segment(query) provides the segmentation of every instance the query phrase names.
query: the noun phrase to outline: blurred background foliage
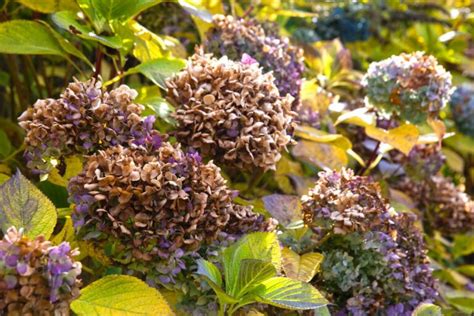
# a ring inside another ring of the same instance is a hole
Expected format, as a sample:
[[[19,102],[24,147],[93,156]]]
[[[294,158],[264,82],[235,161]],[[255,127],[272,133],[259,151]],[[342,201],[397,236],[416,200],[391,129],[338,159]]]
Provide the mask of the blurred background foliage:
[[[376,117],[367,109],[362,78],[370,63],[404,52],[424,51],[433,56],[452,74],[454,85],[472,84],[474,77],[474,4],[470,1],[350,1],[199,0],[159,1],[147,0],[127,1],[95,0],[1,0],[0,8],[0,183],[4,182],[17,167],[36,181],[37,186],[66,214],[69,206],[64,182],[80,168],[69,162],[43,182],[27,171],[22,160],[23,131],[17,126],[17,117],[38,99],[56,98],[73,79],[86,80],[92,76],[101,77],[107,89],[125,83],[139,92],[136,102],[146,105],[145,115],[154,114],[159,118],[154,125],[162,132],[172,131],[174,122],[169,115],[174,109],[164,98],[164,79],[184,66],[184,61],[204,39],[214,13],[254,17],[263,22],[277,22],[279,31],[304,50],[306,70],[301,93],[302,109],[301,116],[309,115],[313,119],[300,122],[295,131],[296,145],[283,155],[276,170],[257,176],[249,174],[228,175],[232,188],[242,191],[237,200],[240,204],[253,205],[255,210],[281,219],[283,212],[292,224],[298,223],[297,206],[291,210],[267,208],[262,198],[271,194],[303,195],[313,183],[318,171],[324,168],[340,169],[349,166],[359,174],[373,176],[381,183],[385,193],[397,210],[417,212],[417,204],[409,194],[390,186],[399,166],[393,156],[393,151],[408,154],[414,145],[433,143],[444,137],[442,152],[446,159],[440,172],[460,189],[474,195],[474,138],[459,131],[449,107],[445,107],[440,114],[442,123],[424,123],[404,128],[402,134],[375,123]],[[474,233],[472,227],[463,234],[447,234],[425,227],[425,237],[436,275],[441,281],[442,305],[447,314],[474,314]],[[286,233],[291,237],[303,242],[305,230],[297,225]],[[59,239],[66,238],[67,222],[60,212],[64,227],[55,232]],[[102,258],[84,244],[82,252],[99,262]]]

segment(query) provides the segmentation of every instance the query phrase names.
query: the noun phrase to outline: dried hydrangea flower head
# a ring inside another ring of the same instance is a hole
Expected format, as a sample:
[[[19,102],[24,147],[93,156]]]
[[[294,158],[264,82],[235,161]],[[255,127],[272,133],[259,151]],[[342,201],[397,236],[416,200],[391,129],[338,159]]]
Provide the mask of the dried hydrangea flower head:
[[[471,137],[474,137],[474,86],[470,85],[462,85],[457,88],[454,92],[451,98],[450,102],[450,106],[452,114],[452,117],[459,131]]]
[[[279,93],[273,82],[272,73],[263,74],[257,63],[243,63],[231,61],[224,57],[217,59],[197,51],[189,61],[186,69],[167,81],[168,91],[168,100],[177,108],[174,116],[177,122],[177,138],[181,143],[198,150],[205,156],[240,169],[274,169],[281,156],[280,152],[291,142],[292,121],[295,113],[291,111],[291,96],[280,97]]]
[[[408,155],[407,155],[395,150],[390,152],[392,162],[398,163],[403,166],[406,175],[415,180],[422,181],[426,180],[435,175],[440,171],[445,161],[445,157],[442,152],[440,146],[437,144],[419,144],[414,146]]]
[[[422,235],[415,226],[414,215],[395,213],[382,196],[379,185],[366,177],[355,176],[351,170],[344,169],[340,172],[322,172],[315,186],[308,195],[302,197],[303,212],[305,221],[316,233],[325,233],[325,237],[318,242],[318,246],[325,256],[322,266],[322,273],[313,281],[317,287],[325,291],[336,305],[335,311],[353,315],[381,314],[392,315],[410,315],[419,303],[434,300],[437,296],[435,285],[425,252]]]
[[[337,234],[343,234],[356,231],[363,232],[378,226],[385,226],[390,219],[393,211],[382,196],[378,183],[371,181],[368,177],[355,176],[351,169],[342,169],[341,172],[321,172],[315,186],[308,193],[301,198],[303,209],[303,214],[305,223],[315,227],[325,233],[331,231]]]
[[[119,144],[125,145],[141,145],[149,138],[153,138],[154,133],[153,129],[154,117],[150,116],[145,118],[139,116],[145,107],[132,102],[137,95],[135,90],[123,85],[109,92],[102,91],[101,82],[95,79],[84,82],[76,81],[70,84],[58,99],[49,99],[39,100],[19,117],[19,125],[28,132],[25,139],[26,145],[25,155],[28,167],[39,172],[48,172],[52,166],[53,161],[69,155],[92,153],[100,149]]]
[[[77,279],[81,272],[81,263],[74,261],[73,257],[77,255],[77,251],[71,249],[69,243],[64,242],[57,246],[53,246],[41,236],[31,240],[12,227],[8,229],[4,237],[0,242],[0,314],[11,315],[69,315],[69,305],[79,294],[80,281]]]
[[[279,35],[277,29],[266,24],[264,25],[260,24],[254,19],[248,20],[240,18],[235,18],[231,16],[215,15],[213,19],[213,27],[209,30],[204,46],[205,51],[211,53],[219,57],[226,56],[235,61],[240,61],[242,57],[246,54],[255,59],[263,68],[265,72],[273,71],[275,78],[275,83],[279,90],[281,96],[285,96],[289,94],[295,98],[293,104],[293,110],[299,106],[299,98],[302,80],[302,75],[304,71],[303,54],[302,50],[291,45],[288,39]]]
[[[426,55],[422,52],[415,52],[410,54],[403,53],[378,62],[373,62],[369,67],[364,79],[367,89],[368,99],[374,106],[390,114],[395,112],[402,119],[417,123],[422,121],[429,117],[433,117],[437,116],[441,108],[446,104],[450,97],[451,91],[451,74],[444,69],[437,61],[435,57]]]
[[[249,224],[241,220],[242,226],[236,223],[236,217],[249,217],[253,220],[259,221],[262,228],[266,227],[264,221],[250,211],[244,212],[232,203],[234,192],[229,189],[220,173],[220,169],[211,162],[203,163],[200,156],[195,152],[184,153],[179,147],[165,142],[158,148],[126,148],[119,146],[109,148],[89,157],[82,172],[70,181],[69,192],[75,205],[73,216],[74,225],[79,231],[79,237],[94,241],[102,247],[113,245],[114,252],[112,258],[132,273],[147,277],[151,282],[174,283],[178,274],[186,268],[184,258],[195,253],[218,239],[220,232],[225,232],[228,224],[232,218],[232,233],[240,227],[244,232]]]
[[[397,189],[402,191],[412,198],[416,205],[423,213],[426,224],[435,229],[448,236],[456,234],[469,232],[474,230],[474,201],[462,190],[454,185],[451,180],[440,175],[435,175],[422,182],[406,177],[397,182],[394,186]]]

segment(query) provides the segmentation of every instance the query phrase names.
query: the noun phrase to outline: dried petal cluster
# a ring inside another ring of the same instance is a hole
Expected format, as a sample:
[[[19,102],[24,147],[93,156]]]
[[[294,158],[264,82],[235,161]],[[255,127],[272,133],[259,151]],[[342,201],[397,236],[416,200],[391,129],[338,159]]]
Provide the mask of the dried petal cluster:
[[[459,131],[469,136],[474,137],[474,87],[469,85],[462,85],[457,88],[454,92],[451,98],[450,102],[450,106],[452,114],[452,117]]]
[[[417,206],[423,213],[425,222],[432,228],[440,231],[446,235],[451,235],[474,231],[474,201],[465,193],[454,185],[451,180],[440,175],[435,175],[422,182],[406,177],[397,182],[394,187],[406,193],[413,199]]]
[[[390,114],[395,113],[399,115],[402,119],[417,123],[423,121],[429,116],[437,116],[440,110],[450,98],[451,90],[451,74],[444,69],[437,61],[435,57],[426,55],[422,51],[409,54],[404,53],[378,62],[371,63],[364,79],[367,88],[367,92],[369,100],[374,106]]]
[[[215,15],[213,19],[213,27],[208,31],[207,39],[204,43],[205,50],[219,57],[226,56],[232,60],[239,61],[246,54],[257,60],[265,71],[273,71],[275,79],[275,84],[278,88],[281,96],[285,96],[289,94],[295,98],[293,105],[293,109],[297,108],[299,104],[299,97],[304,69],[303,56],[302,50],[291,45],[288,39],[279,35],[277,29],[266,24],[260,24],[254,19],[248,20],[240,18],[235,18],[231,16]]]
[[[53,246],[41,236],[31,240],[12,227],[8,229],[4,237],[0,242],[0,315],[69,315],[69,305],[73,299],[79,296],[79,288],[80,282],[78,278],[81,272],[81,263],[74,261],[73,257],[78,254],[75,250],[71,250],[69,243],[64,242],[57,246]]]
[[[47,99],[39,100],[19,117],[19,124],[27,133],[25,141],[27,147],[25,153],[28,167],[41,172],[47,171],[51,168],[52,160],[75,154],[88,154],[107,147],[120,144],[135,145],[141,145],[147,140],[154,141],[153,126],[155,118],[151,116],[144,118],[139,116],[145,107],[132,102],[137,95],[135,90],[123,85],[109,92],[101,90],[101,82],[94,79],[84,82],[76,81],[70,84],[58,99]]]
[[[294,114],[291,110],[291,96],[280,97],[279,93],[273,82],[271,73],[263,74],[256,63],[243,63],[230,61],[225,56],[219,59],[197,52],[189,61],[186,69],[167,81],[168,91],[168,99],[176,108],[175,118],[177,122],[177,137],[180,142],[198,150],[205,156],[241,169],[261,168],[265,169],[274,169],[277,162],[281,157],[280,153],[291,140],[292,121]]]
[[[324,233],[331,231],[337,234],[343,234],[356,231],[363,232],[379,226],[382,227],[389,221],[393,211],[382,196],[379,185],[365,177],[354,176],[352,169],[344,169],[339,172],[321,172],[315,186],[305,195],[301,199],[303,207],[303,214],[305,223],[316,227]]]
[[[415,180],[422,181],[436,175],[442,167],[445,161],[445,157],[441,151],[441,147],[436,144],[420,144],[414,146],[408,155],[405,155],[398,151],[391,151],[392,161],[402,165],[406,175]]]
[[[73,217],[74,224],[79,230],[79,237],[92,240],[102,247],[113,249],[111,257],[132,273],[149,278],[153,282],[158,282],[163,284],[174,283],[179,273],[187,268],[186,258],[193,255],[203,247],[217,240],[220,234],[228,229],[230,233],[252,229],[258,230],[270,228],[269,224],[249,210],[244,210],[232,203],[234,192],[228,189],[218,167],[211,162],[205,164],[196,152],[185,153],[178,147],[165,142],[157,149],[113,147],[89,157],[82,172],[70,182],[69,189],[70,195],[76,205]]]
[[[411,214],[396,214],[381,195],[380,186],[365,177],[354,176],[353,171],[344,169],[340,172],[322,172],[315,186],[308,195],[302,197],[303,212],[305,221],[315,232],[325,236],[318,242],[318,246],[325,256],[321,274],[313,281],[317,287],[325,291],[336,305],[335,310],[343,314],[358,315],[410,315],[419,303],[433,301],[437,296],[436,286],[429,266],[429,262],[425,252],[422,235],[415,225],[415,216]]]

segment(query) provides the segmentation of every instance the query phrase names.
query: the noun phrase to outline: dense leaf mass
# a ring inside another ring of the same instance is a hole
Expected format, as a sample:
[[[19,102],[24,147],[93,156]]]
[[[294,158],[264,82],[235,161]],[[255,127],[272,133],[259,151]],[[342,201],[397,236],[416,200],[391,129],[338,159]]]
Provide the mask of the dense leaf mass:
[[[315,186],[308,195],[302,197],[303,211],[306,223],[321,237],[320,246],[325,256],[322,266],[322,274],[314,280],[316,286],[326,291],[337,305],[336,310],[353,315],[379,314],[396,315],[410,315],[419,303],[436,299],[437,295],[436,287],[425,251],[422,234],[415,226],[415,215],[395,213],[383,198],[378,184],[365,177],[354,176],[353,171],[344,169],[340,172],[322,172]]]
[[[97,241],[114,249],[112,259],[138,274],[144,272],[149,279],[163,283],[174,282],[174,278],[186,268],[183,257],[193,253],[221,238],[221,233],[241,234],[251,230],[267,230],[274,226],[273,222],[268,222],[250,210],[232,203],[234,193],[227,187],[218,167],[211,162],[203,163],[198,153],[194,152],[184,153],[179,147],[165,142],[158,148],[125,148],[120,146],[112,147],[89,157],[82,172],[70,182],[69,191],[76,206],[73,216],[74,224],[79,230],[80,238]]]
[[[133,103],[133,99],[137,96],[137,92],[125,85],[119,87],[109,92],[101,90],[101,82],[94,79],[84,82],[76,81],[70,84],[58,99],[45,99],[39,100],[19,117],[19,125],[28,132],[25,139],[26,147],[25,156],[28,166],[38,172],[49,171],[52,165],[52,159],[59,159],[68,155],[93,153],[97,150],[120,144],[133,146],[142,145],[146,140],[155,137],[152,130],[155,117],[151,116],[142,119],[140,115],[144,108],[142,105]]]
[[[292,121],[295,113],[291,111],[291,96],[280,97],[277,89],[273,83],[272,73],[263,74],[257,63],[250,59],[241,63],[232,61],[225,57],[219,59],[197,52],[189,61],[185,70],[168,80],[168,98],[176,107],[177,137],[180,142],[197,150],[204,156],[240,169],[274,169],[281,156],[281,152],[291,142]]]
[[[291,45],[288,39],[279,35],[278,29],[269,24],[262,25],[254,19],[247,20],[230,16],[215,15],[213,19],[213,26],[209,31],[207,35],[207,39],[204,43],[205,50],[212,53],[218,57],[225,56],[233,60],[238,61],[246,54],[257,60],[266,72],[272,71],[275,78],[275,84],[279,90],[281,96],[285,96],[289,94],[295,98],[293,102],[293,108],[296,109],[299,105],[299,98],[304,67],[302,50]]]
[[[399,115],[402,119],[414,122],[420,122],[429,117],[437,116],[441,108],[446,104],[450,97],[451,91],[451,74],[444,69],[433,56],[425,55],[422,51],[409,54],[403,53],[378,62],[374,62],[369,66],[365,79],[367,87],[367,93],[369,100],[374,106],[383,110],[390,114],[395,113]]]
[[[52,246],[51,242],[45,240],[42,236],[31,240],[13,227],[7,231],[0,243],[0,314],[5,315],[69,315],[69,306],[73,299],[79,296],[79,288],[80,282],[78,278],[81,272],[81,263],[73,259],[78,253],[70,247],[69,243],[64,242],[57,246]]]

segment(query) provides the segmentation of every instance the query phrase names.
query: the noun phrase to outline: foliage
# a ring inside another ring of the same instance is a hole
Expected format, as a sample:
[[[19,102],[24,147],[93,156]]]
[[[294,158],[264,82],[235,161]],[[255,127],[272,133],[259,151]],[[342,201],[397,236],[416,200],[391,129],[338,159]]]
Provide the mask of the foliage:
[[[467,1],[388,1],[316,2],[312,1],[126,0],[9,0],[0,2],[0,237],[0,314],[141,314],[214,315],[218,314],[287,315],[286,309],[306,309],[295,313],[367,315],[453,315],[474,313],[474,142],[473,137],[474,7]]]

